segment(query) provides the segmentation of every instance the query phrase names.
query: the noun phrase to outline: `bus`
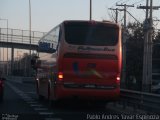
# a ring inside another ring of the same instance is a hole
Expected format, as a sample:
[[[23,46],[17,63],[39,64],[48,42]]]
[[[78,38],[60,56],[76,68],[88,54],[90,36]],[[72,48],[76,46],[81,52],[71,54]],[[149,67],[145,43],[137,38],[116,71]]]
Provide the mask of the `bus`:
[[[40,98],[45,98],[56,101],[61,99],[72,98],[77,98],[87,100],[117,100],[120,95],[120,90],[121,68],[122,58],[121,35],[121,27],[117,24],[112,22],[106,21],[93,21],[73,20],[69,20],[63,22],[54,28],[41,38],[39,42],[39,57],[34,62],[36,67],[37,75],[36,73],[37,92]]]

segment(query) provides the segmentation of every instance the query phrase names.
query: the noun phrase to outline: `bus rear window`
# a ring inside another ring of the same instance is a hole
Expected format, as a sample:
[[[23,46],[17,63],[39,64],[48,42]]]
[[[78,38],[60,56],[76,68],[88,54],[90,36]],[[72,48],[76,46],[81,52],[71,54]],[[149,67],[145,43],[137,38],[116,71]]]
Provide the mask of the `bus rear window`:
[[[110,25],[106,23],[100,23],[94,22],[96,23],[86,22],[66,22],[65,25],[65,39],[67,43],[77,45],[86,45],[103,46],[111,46],[115,45],[118,41],[118,27],[116,26]]]

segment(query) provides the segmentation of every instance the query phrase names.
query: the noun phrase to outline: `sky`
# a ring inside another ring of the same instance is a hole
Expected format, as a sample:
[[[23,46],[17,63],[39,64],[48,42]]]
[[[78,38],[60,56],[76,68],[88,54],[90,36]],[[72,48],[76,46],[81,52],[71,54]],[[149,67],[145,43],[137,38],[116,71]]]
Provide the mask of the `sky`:
[[[48,31],[58,24],[65,20],[89,20],[89,4],[90,0],[30,0],[31,2],[31,23],[32,27],[31,27],[33,31],[39,31],[46,32]],[[3,19],[8,19],[8,24],[9,28],[20,29],[28,30],[29,28],[29,0],[0,0],[0,18]],[[137,9],[136,7],[141,4],[142,5],[146,5],[146,0],[92,0],[92,19],[100,21],[104,19],[107,20],[112,20],[111,18],[112,14],[114,17],[114,12],[107,9],[110,8],[116,8],[116,3],[121,4],[127,4],[131,5],[133,4],[136,6],[133,8],[128,8],[127,10],[135,17],[140,21],[143,21],[145,16],[145,11],[141,9]],[[160,18],[160,10],[156,10],[155,12],[154,10],[153,16],[158,18],[159,20]],[[6,21],[2,20],[0,20],[0,27],[6,27]],[[153,0],[153,4],[157,6],[160,6],[160,0]],[[119,12],[119,20],[122,20],[123,16],[123,12]],[[127,21],[131,21],[134,19],[129,15],[127,15]],[[117,8],[121,8],[123,7],[119,7]]]
[[[36,31],[47,32],[60,23],[65,20],[89,20],[89,4],[90,0],[30,0],[31,2],[31,29],[32,31]],[[114,20],[111,18],[115,17],[115,13],[107,8],[118,8],[122,9],[124,7],[120,7],[116,6],[116,2],[118,4],[122,4],[133,5],[134,3],[134,7],[131,7],[127,8],[127,12],[128,10],[138,21],[142,22],[145,18],[145,10],[139,9],[137,9],[137,6],[142,5],[146,5],[146,0],[92,0],[92,19],[95,20],[99,21],[106,20]],[[29,0],[0,0],[0,19],[8,19],[8,27],[14,29],[29,30]],[[154,10],[153,13],[153,18],[155,19],[159,19],[160,21],[160,10]],[[6,20],[0,20],[0,28],[6,28],[7,24]],[[123,12],[119,12],[119,17],[118,19],[121,24],[123,21]],[[156,6],[160,6],[160,0],[153,0],[153,5]],[[127,16],[127,22],[133,22],[134,20],[128,13]],[[160,29],[160,22],[156,22],[154,23],[155,27]],[[2,49],[1,47],[1,51],[2,53]],[[1,52],[1,56],[2,58],[2,54]]]

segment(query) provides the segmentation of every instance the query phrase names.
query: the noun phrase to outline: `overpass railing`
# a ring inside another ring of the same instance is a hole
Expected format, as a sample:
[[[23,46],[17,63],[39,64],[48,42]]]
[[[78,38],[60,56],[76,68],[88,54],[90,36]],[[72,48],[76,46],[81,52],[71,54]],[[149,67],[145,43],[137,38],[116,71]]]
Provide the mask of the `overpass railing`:
[[[17,43],[30,44],[30,31],[28,30],[12,29],[8,28],[9,29],[5,28],[0,28],[0,42],[8,42]],[[33,31],[31,31],[31,44],[33,44],[37,45],[38,42],[43,35],[45,35],[45,32]]]

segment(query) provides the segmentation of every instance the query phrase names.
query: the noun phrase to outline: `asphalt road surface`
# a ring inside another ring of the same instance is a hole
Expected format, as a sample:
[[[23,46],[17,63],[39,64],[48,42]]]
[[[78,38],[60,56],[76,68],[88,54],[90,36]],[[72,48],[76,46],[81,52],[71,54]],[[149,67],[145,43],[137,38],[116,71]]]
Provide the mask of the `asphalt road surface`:
[[[116,113],[105,107],[105,104],[94,104],[94,105],[84,101],[80,101],[76,100],[77,101],[71,100],[61,102],[59,106],[57,107],[51,106],[47,100],[39,101],[37,96],[36,93],[35,85],[32,83],[18,83],[9,81],[5,81],[4,100],[0,105],[0,119],[5,120],[91,120],[96,119],[94,120],[101,119],[108,119],[105,117],[111,117],[115,119],[116,120],[118,116],[117,117]],[[112,116],[109,115],[113,114],[112,115]]]

